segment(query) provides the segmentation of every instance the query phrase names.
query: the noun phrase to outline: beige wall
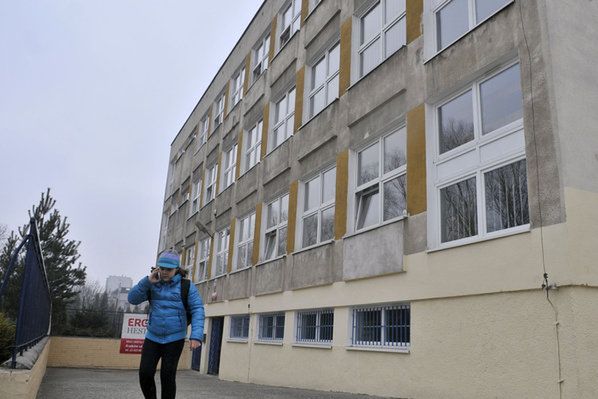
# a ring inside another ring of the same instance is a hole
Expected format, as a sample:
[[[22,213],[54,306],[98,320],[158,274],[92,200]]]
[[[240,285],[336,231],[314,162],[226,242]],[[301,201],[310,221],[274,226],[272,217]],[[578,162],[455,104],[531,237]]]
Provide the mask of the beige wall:
[[[139,368],[140,354],[120,354],[120,339],[114,339],[91,338],[75,337],[52,337],[51,349],[49,354],[48,363],[49,367],[97,368],[116,369],[135,369]],[[183,350],[179,363],[179,369],[189,369],[191,361],[191,353],[186,346]]]
[[[34,366],[31,370],[18,370],[0,369],[0,399],[35,399],[40,385],[45,374],[48,359],[48,355],[50,351],[50,344],[51,340],[49,340],[38,358]]]

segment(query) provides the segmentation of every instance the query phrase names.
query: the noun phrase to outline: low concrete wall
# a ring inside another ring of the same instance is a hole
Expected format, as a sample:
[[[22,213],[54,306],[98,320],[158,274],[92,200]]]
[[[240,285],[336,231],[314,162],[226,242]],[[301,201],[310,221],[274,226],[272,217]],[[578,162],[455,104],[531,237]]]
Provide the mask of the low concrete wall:
[[[42,352],[31,370],[20,370],[0,369],[0,399],[35,399],[46,370],[47,363],[51,345],[51,338],[47,342]]]
[[[138,369],[140,360],[140,354],[120,354],[120,339],[114,339],[93,338],[75,337],[52,337],[52,342],[48,360],[48,367],[89,368],[122,369]],[[189,369],[191,362],[191,352],[186,344],[179,361],[178,369]]]

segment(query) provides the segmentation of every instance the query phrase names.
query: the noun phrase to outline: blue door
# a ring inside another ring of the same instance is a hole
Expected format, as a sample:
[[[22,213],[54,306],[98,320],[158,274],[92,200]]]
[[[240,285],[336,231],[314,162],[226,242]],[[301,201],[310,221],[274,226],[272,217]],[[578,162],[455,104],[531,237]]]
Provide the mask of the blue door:
[[[223,333],[224,317],[215,317],[211,319],[211,328],[210,343],[208,363],[208,374],[218,375],[219,371],[219,366]]]

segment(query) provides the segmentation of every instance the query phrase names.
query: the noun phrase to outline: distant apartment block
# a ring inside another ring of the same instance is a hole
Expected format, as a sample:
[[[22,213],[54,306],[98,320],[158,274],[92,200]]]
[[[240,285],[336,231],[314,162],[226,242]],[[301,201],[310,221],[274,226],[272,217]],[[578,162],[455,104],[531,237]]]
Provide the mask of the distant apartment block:
[[[201,354],[200,371],[228,380],[407,398],[598,398],[598,126],[597,26],[598,3],[533,0],[265,0],[171,144],[158,251],[175,246],[206,302],[206,342]]]

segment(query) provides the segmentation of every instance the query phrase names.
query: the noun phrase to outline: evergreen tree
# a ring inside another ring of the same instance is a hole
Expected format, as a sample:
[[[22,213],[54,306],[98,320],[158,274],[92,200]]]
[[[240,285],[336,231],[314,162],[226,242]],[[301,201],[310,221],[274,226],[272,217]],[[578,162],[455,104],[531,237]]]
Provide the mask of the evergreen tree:
[[[68,236],[70,225],[67,221],[67,217],[61,216],[58,210],[54,209],[56,201],[52,198],[49,187],[46,192],[41,194],[40,202],[29,211],[29,216],[36,221],[39,232],[40,245],[45,264],[52,301],[52,333],[60,333],[66,323],[66,306],[74,301],[80,287],[84,285],[86,276],[86,268],[78,261],[80,256],[78,250],[80,242],[69,239]],[[9,237],[0,254],[0,274],[4,275],[10,255],[20,240],[28,233],[29,225],[26,225],[19,229],[19,237],[13,232]],[[14,315],[18,306],[10,302],[9,296],[15,296],[7,293],[7,300],[3,305],[9,315]],[[18,291],[18,275],[11,279],[11,289]],[[18,269],[21,275],[23,269],[21,260]]]

